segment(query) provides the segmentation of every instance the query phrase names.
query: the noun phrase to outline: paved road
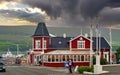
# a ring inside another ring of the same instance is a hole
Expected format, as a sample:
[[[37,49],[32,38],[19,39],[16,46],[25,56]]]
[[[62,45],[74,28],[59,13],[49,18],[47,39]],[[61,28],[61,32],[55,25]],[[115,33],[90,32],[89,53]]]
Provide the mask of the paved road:
[[[64,73],[64,70],[63,69],[53,68],[39,67],[34,66],[36,67],[33,66],[31,67],[26,66],[28,67],[22,66],[10,66],[5,69],[7,69],[6,72],[0,72],[0,75],[70,75],[67,73],[68,74]],[[74,74],[72,75],[76,75],[78,74]]]
[[[64,68],[54,68],[46,67],[32,66],[9,66],[5,69],[7,69],[6,72],[0,72],[0,75],[83,75],[81,74],[75,73],[71,74],[67,73],[68,74],[64,73]],[[100,74],[103,75],[120,75],[120,65],[116,65],[112,66],[107,66],[103,67],[103,70],[108,71],[110,71],[110,73],[104,74]]]

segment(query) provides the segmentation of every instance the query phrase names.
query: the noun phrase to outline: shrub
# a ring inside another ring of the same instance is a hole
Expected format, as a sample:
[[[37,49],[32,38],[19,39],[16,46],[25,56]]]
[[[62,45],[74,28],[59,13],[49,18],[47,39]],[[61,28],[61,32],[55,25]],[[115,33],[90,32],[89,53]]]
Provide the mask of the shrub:
[[[78,70],[79,73],[83,73],[85,71],[89,72],[93,72],[93,66],[89,67],[90,66],[79,66],[77,70]]]
[[[90,68],[90,72],[94,72],[94,67],[93,64]]]
[[[100,63],[101,65],[105,65],[108,64],[107,60],[104,58],[100,58]],[[93,60],[93,65],[97,64],[96,63],[96,57],[94,55]]]
[[[101,58],[100,63],[101,65],[105,65],[108,64],[107,60],[103,58]]]

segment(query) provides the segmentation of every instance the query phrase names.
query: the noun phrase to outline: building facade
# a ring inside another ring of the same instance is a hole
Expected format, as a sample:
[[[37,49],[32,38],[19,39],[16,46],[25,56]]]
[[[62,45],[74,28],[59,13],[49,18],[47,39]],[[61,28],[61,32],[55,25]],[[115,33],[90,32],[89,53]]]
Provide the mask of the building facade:
[[[93,55],[97,54],[96,53],[96,51],[99,51],[96,48],[96,37],[92,37],[92,39],[89,38],[91,37],[87,37],[83,35],[80,35],[76,37],[66,37],[65,33],[64,36],[60,37],[56,36],[57,37],[52,37],[50,36],[45,24],[46,23],[39,23],[33,36],[32,35],[33,41],[33,50],[28,52],[28,63],[31,64],[35,64],[35,65],[39,64],[39,60],[41,60],[44,66],[59,67],[65,66],[64,65],[64,61],[69,61],[67,60],[72,59],[74,63],[74,66],[78,65],[81,66],[81,65],[85,66],[89,66],[90,64],[90,45],[92,41],[92,45]],[[101,58],[105,58],[109,63],[110,61],[110,46],[106,39],[103,37],[101,37],[99,38],[101,43],[99,44],[100,46],[99,53],[100,51]]]

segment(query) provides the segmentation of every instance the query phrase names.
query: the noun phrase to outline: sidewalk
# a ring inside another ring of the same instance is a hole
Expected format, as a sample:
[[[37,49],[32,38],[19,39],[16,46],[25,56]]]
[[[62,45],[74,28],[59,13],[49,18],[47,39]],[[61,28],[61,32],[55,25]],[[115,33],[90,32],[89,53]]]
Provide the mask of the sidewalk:
[[[66,73],[64,67],[52,67],[40,66],[31,65],[27,65],[24,67],[32,68],[43,69],[48,70],[46,69],[53,71],[64,73],[64,75],[82,75],[77,72],[72,71],[73,73],[72,74],[68,73],[70,72]]]

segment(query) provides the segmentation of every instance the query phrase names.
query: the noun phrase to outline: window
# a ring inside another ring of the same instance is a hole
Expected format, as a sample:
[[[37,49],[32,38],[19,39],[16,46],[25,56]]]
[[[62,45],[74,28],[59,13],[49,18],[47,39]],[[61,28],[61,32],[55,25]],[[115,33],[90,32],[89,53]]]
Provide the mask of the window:
[[[64,62],[65,60],[65,56],[64,54],[62,59],[63,59]]]
[[[85,55],[85,61],[89,60],[88,59],[87,55]]]
[[[77,45],[78,43],[78,49],[84,49],[85,47],[85,41],[78,41]]]
[[[46,40],[44,40],[44,47],[46,50]]]
[[[40,49],[41,44],[40,46],[40,40],[36,40],[35,42],[36,44],[35,48],[38,49]]]
[[[52,56],[50,55],[48,55],[48,62],[51,62],[52,58]]]
[[[74,61],[78,60],[76,59],[76,55],[74,55]]]
[[[81,57],[80,59],[80,55],[78,55],[78,61],[80,61]]]
[[[84,61],[84,56],[82,55],[81,57],[81,61]]]
[[[56,62],[58,62],[58,58],[59,59],[57,54],[56,57]]]
[[[55,56],[53,54],[52,56],[52,62],[56,61],[55,60]]]

